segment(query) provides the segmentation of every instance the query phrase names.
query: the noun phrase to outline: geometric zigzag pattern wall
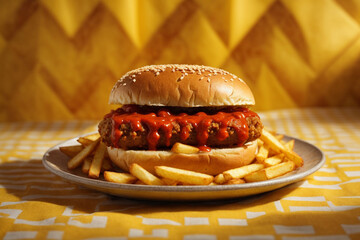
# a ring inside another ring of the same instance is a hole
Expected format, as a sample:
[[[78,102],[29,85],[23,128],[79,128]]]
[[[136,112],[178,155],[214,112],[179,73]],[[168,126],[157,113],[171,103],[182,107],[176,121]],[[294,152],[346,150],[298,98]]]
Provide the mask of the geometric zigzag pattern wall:
[[[245,79],[255,94],[257,110],[314,106],[360,106],[360,0],[321,0],[313,1],[273,0],[217,1],[197,0],[133,0],[112,1],[108,0],[53,0],[13,0],[0,2],[0,121],[74,119],[100,119],[111,107],[107,103],[109,93],[113,84],[122,74],[134,68],[150,64],[181,63],[200,64],[223,68]]]

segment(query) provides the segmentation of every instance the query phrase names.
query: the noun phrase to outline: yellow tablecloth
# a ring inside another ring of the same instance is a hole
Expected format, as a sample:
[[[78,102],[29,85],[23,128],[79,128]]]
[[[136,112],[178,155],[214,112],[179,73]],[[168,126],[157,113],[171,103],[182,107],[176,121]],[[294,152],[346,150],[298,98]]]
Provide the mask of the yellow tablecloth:
[[[317,240],[328,239],[360,239],[360,109],[331,109],[296,109],[264,112],[260,114],[265,126],[270,129],[309,141],[323,150],[326,156],[326,165],[317,172],[302,181],[278,190],[250,197],[221,201],[181,203],[138,201],[115,197],[67,183],[49,172],[43,167],[40,159],[48,148],[62,141],[96,129],[96,122],[90,121],[0,123],[0,239],[185,239],[203,239],[207,240],[224,239],[282,239],[286,240],[311,239]]]

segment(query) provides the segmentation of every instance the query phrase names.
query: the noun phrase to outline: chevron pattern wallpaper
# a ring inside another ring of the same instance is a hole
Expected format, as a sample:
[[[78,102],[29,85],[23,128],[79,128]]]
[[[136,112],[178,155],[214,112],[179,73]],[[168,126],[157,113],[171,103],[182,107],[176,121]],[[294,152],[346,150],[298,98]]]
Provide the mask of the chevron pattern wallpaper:
[[[182,63],[209,65],[225,69],[246,80],[253,91],[257,102],[255,110],[266,110],[283,108],[329,106],[360,106],[360,0],[170,0],[10,0],[1,0],[0,5],[0,121],[38,120],[99,119],[112,107],[107,104],[109,92],[117,79],[128,70],[148,64]]]

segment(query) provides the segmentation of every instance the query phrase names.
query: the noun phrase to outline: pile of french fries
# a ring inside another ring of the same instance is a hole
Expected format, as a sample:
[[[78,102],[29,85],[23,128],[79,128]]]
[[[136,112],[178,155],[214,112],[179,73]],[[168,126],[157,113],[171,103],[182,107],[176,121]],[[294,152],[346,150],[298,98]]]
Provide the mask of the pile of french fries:
[[[81,168],[83,173],[87,174],[91,178],[99,178],[102,173],[105,180],[111,182],[126,184],[167,185],[173,186],[180,185],[210,185],[241,184],[251,182],[257,182],[272,179],[288,173],[303,165],[303,159],[293,151],[294,145],[294,139],[287,142],[283,141],[283,135],[277,135],[264,129],[261,136],[258,140],[258,150],[254,162],[245,166],[225,171],[215,176],[187,170],[164,166],[156,166],[154,175],[136,163],[131,165],[128,173],[117,171],[112,164],[107,154],[105,143],[101,143],[99,134],[92,134],[78,139],[79,145],[60,147],[60,151],[71,157],[67,164],[69,169]],[[195,154],[200,151],[197,147],[176,143],[171,150],[176,153]]]

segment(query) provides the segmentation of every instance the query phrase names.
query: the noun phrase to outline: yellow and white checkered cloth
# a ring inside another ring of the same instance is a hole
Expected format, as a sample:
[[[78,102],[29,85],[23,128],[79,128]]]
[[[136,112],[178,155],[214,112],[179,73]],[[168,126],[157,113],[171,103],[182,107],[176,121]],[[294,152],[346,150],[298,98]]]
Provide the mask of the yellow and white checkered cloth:
[[[96,130],[96,122],[75,121],[69,122],[34,122],[0,123],[0,239],[167,239],[203,239],[207,240],[232,239],[280,239],[285,240],[312,239],[316,240],[329,239],[337,240],[360,239],[360,108],[357,109],[298,109],[264,112],[260,114],[266,127],[311,142],[323,150],[326,156],[326,165],[317,172],[300,182],[278,190],[250,197],[221,201],[182,203],[139,201],[115,197],[67,183],[49,172],[42,166],[41,157],[48,148],[60,142],[84,133]]]

